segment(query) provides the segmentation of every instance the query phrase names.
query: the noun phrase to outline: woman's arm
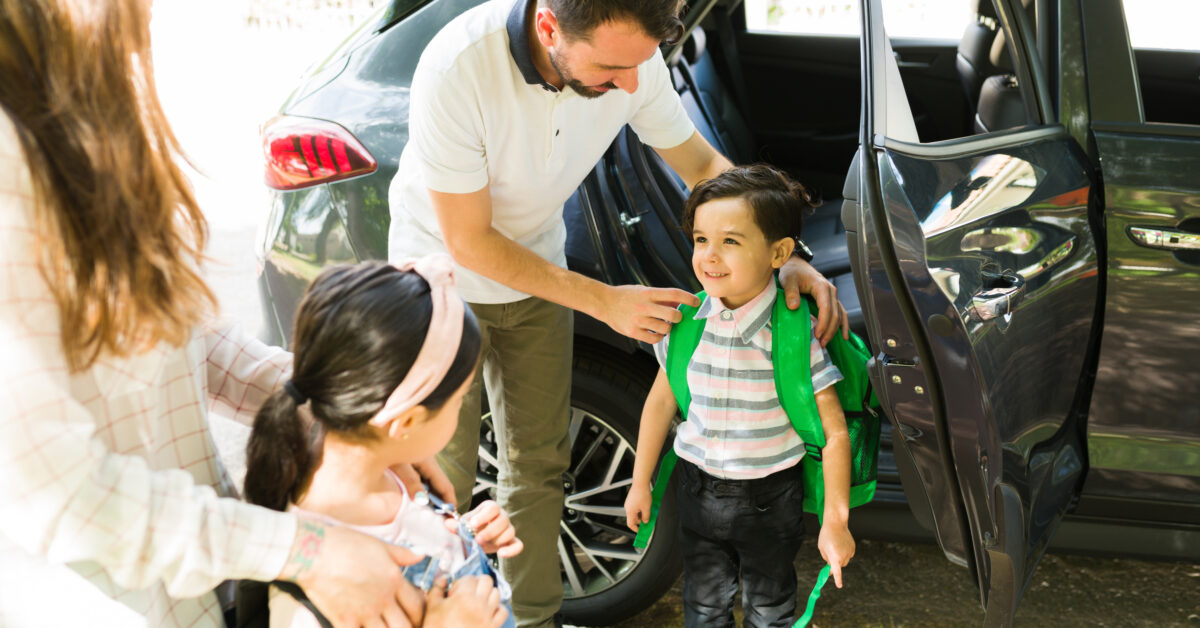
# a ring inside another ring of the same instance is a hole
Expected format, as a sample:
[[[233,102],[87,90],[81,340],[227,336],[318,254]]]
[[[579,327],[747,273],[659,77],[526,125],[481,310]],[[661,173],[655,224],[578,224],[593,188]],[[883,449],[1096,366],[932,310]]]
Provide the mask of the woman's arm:
[[[252,425],[255,415],[268,397],[281,387],[292,371],[292,354],[282,348],[270,346],[245,333],[241,327],[231,321],[218,321],[204,327],[205,361],[210,408],[247,426]]]

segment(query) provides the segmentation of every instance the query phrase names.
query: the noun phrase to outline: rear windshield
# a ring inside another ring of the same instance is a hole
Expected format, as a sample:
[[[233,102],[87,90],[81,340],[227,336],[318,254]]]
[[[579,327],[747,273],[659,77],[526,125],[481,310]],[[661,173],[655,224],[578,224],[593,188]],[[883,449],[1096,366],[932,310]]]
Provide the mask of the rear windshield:
[[[373,29],[374,32],[385,30],[416,10],[422,6],[433,0],[392,0],[381,14]]]

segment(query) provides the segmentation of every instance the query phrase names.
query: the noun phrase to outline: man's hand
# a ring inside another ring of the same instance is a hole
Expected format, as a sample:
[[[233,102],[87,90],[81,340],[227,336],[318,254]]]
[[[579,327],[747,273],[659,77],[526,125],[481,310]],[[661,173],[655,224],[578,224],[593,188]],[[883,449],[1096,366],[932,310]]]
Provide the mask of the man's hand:
[[[818,548],[823,558],[831,567],[831,573],[838,589],[843,587],[841,568],[849,563],[855,552],[855,543],[845,524],[838,525],[827,521],[827,525],[822,525],[818,540]]]
[[[843,338],[849,339],[849,326],[848,315],[844,307],[837,298],[837,288],[806,261],[793,257],[779,270],[780,282],[784,290],[787,308],[795,310],[799,307],[801,295],[806,294],[812,295],[819,310],[817,324],[813,331],[823,347],[832,339],[840,327]]]
[[[515,534],[515,530],[508,516],[495,501],[487,500],[463,516],[463,520],[475,534],[475,539],[481,546],[485,553],[495,553],[502,558],[510,558],[520,553],[523,548],[523,543]]]
[[[464,626],[489,626],[493,628],[500,628],[504,623],[508,615],[507,609],[501,604],[499,591],[489,576],[468,576],[457,579],[447,595],[445,578],[438,577],[425,599],[427,611],[424,620],[423,628],[458,628]]]
[[[424,610],[423,594],[402,576],[400,567],[417,563],[422,557],[400,547],[387,544],[363,534],[335,526],[326,526],[301,519],[289,558],[278,578],[297,583],[313,603],[334,626],[354,628],[361,626],[396,628],[408,628],[422,625]]]
[[[681,320],[681,314],[677,308],[679,304],[699,305],[699,301],[695,296],[682,290],[671,288],[655,288],[637,285],[606,286],[596,317],[622,335],[651,344],[657,343],[670,332],[672,324]]]
[[[410,495],[414,495],[418,492],[425,490],[424,484],[427,483],[431,491],[442,500],[451,505],[457,503],[453,486],[448,477],[438,464],[434,456],[411,464],[397,464],[390,468],[399,477]]]
[[[652,499],[650,487],[644,484],[640,485],[635,482],[631,487],[624,505],[627,517],[627,527],[636,533],[639,529],[641,524],[648,523],[651,509]]]

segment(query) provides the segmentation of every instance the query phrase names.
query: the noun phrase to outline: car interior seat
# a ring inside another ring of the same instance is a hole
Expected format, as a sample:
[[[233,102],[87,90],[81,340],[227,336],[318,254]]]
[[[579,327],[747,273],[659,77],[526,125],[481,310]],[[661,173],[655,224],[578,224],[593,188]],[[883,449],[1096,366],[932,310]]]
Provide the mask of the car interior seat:
[[[980,93],[983,83],[988,77],[1000,73],[990,60],[990,54],[998,27],[994,6],[992,0],[970,0],[973,6],[974,18],[966,28],[957,48],[956,65],[966,97],[972,108],[977,106]]]
[[[1028,123],[1022,95],[1014,70],[1008,39],[1003,30],[998,28],[988,52],[988,61],[995,72],[983,80],[979,89],[974,127],[975,133],[985,133],[1024,126]],[[1021,0],[1027,13],[1032,12],[1033,0]],[[990,4],[990,0],[981,0],[985,4]],[[1030,14],[1031,23],[1035,18]]]

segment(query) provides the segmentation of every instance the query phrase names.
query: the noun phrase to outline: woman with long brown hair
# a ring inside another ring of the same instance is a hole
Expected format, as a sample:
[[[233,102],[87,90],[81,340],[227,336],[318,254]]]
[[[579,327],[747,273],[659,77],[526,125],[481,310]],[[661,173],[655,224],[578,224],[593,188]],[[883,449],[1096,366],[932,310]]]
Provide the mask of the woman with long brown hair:
[[[212,324],[216,302],[199,273],[207,233],[205,221],[178,164],[183,156],[157,101],[150,52],[148,0],[0,0],[0,348],[0,625],[221,625],[223,615],[213,588],[226,579],[291,580],[337,625],[403,626],[420,623],[423,600],[396,569],[418,558],[353,531],[313,523],[238,501],[214,448],[205,412],[218,404],[246,423],[290,374],[291,354],[263,345],[232,327]],[[448,484],[437,470],[418,465],[439,487]],[[458,606],[471,609],[473,601],[463,596]]]

